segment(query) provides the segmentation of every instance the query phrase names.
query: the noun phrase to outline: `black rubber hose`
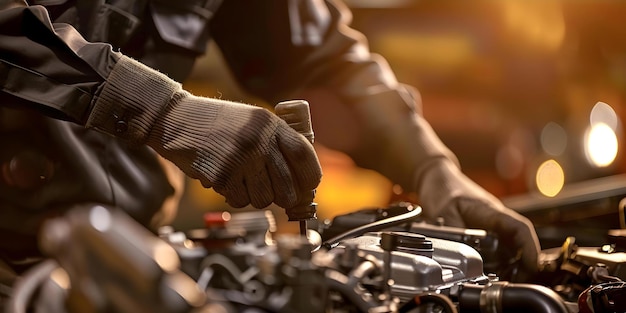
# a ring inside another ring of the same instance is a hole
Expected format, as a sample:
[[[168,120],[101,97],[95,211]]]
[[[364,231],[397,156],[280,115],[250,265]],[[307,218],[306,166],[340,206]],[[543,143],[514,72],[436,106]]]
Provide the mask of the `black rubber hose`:
[[[329,239],[322,243],[322,247],[329,249],[334,248],[343,240],[359,236],[367,232],[372,232],[382,230],[394,226],[400,225],[411,221],[419,216],[422,211],[421,207],[417,206],[410,211],[406,213],[370,223],[350,230]]]
[[[459,293],[459,311],[465,313],[470,313],[474,312],[479,313],[493,312],[520,313],[524,312],[549,313],[570,313],[560,296],[552,290],[544,286],[529,284],[518,284],[503,282],[494,282],[493,284],[485,285],[477,285],[467,284],[463,285]]]

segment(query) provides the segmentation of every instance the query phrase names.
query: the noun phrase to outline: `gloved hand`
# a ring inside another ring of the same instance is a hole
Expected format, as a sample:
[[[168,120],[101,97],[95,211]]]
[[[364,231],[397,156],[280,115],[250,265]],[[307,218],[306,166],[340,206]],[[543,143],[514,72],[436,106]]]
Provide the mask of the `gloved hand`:
[[[306,199],[319,183],[322,175],[320,165],[312,145],[301,135],[292,129],[282,120],[266,109],[245,104],[194,96],[183,90],[178,83],[130,58],[122,57],[110,72],[86,124],[125,139],[134,144],[148,144],[157,152],[177,165],[190,177],[199,179],[205,187],[211,187],[224,196],[231,206],[240,207],[250,204],[258,208],[266,207],[273,202],[284,208],[289,209]]]
[[[513,244],[515,249],[520,249],[523,269],[528,273],[533,273],[537,271],[540,244],[532,224],[527,218],[504,206],[500,200],[479,186],[462,173],[456,164],[449,159],[439,158],[432,161],[422,172],[418,184],[418,196],[425,216],[430,219],[443,218],[445,225],[490,230],[497,233],[502,243],[508,243]]]
[[[310,193],[319,183],[321,172],[315,152],[310,144],[283,121],[266,109],[239,103],[195,97],[180,91],[181,98],[170,103],[171,109],[159,118],[148,138],[148,144],[159,153],[180,166],[190,177],[199,179],[205,187],[213,187],[215,191],[225,196],[228,203],[236,208],[251,204],[259,209],[265,207],[273,202],[285,208],[290,208],[299,203],[305,193]]]

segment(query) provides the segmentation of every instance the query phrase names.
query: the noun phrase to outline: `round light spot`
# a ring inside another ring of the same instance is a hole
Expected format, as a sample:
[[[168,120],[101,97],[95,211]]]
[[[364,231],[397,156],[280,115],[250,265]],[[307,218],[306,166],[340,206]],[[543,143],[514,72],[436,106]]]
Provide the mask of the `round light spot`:
[[[561,166],[557,161],[551,159],[542,163],[539,167],[536,174],[536,184],[539,191],[542,194],[549,197],[553,197],[557,195],[562,189],[564,185],[565,179],[564,171]]]
[[[111,225],[111,216],[109,211],[105,208],[101,206],[94,206],[89,213],[89,220],[92,226],[98,231],[103,232],[109,229]]]
[[[618,142],[617,137],[613,129],[608,125],[604,123],[595,123],[587,131],[585,135],[585,142],[584,144],[586,157],[589,163],[597,167],[605,167],[611,165],[616,158],[618,150]]]
[[[548,154],[552,156],[558,156],[562,154],[565,150],[567,145],[567,134],[565,130],[558,124],[554,122],[550,122],[544,126],[541,132],[540,139],[541,145],[543,150]]]

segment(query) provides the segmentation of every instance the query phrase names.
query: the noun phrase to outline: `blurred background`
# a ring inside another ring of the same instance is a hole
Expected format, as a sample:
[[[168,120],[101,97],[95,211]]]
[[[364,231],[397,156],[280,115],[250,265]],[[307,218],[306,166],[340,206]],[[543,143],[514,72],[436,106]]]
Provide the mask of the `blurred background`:
[[[400,81],[417,87],[422,94],[424,115],[445,143],[456,153],[466,174],[486,189],[502,199],[509,206],[533,218],[540,231],[549,231],[547,226],[574,220],[600,224],[609,228],[624,227],[623,213],[618,212],[619,200],[626,195],[624,148],[624,129],[626,85],[626,1],[551,1],[349,0],[347,4],[353,11],[353,27],[368,36],[371,50],[386,57]],[[317,192],[318,214],[322,220],[367,207],[384,207],[399,196],[391,183],[376,173],[355,167],[348,157],[315,144],[325,173]],[[190,80],[184,83],[186,88],[196,94],[252,103],[262,104],[239,90],[224,67],[217,47],[211,46],[207,55],[198,64]],[[183,202],[183,211],[176,224],[183,228],[201,224],[198,214],[206,211],[229,209],[218,194],[203,188],[197,181],[189,180]],[[282,223],[287,219],[278,214],[279,230],[288,232],[295,231],[298,223]]]

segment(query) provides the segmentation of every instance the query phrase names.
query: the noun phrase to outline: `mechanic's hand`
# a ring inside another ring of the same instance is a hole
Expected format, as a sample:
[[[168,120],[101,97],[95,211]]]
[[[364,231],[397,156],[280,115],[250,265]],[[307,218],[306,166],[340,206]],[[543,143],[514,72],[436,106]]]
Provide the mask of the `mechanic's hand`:
[[[146,144],[181,168],[188,176],[199,179],[205,187],[211,187],[224,196],[229,204],[235,207],[242,207],[250,204],[258,208],[266,207],[273,202],[287,210],[310,198],[311,191],[317,187],[322,175],[320,165],[312,145],[305,137],[289,127],[287,123],[266,109],[245,104],[209,98],[195,96],[183,90],[181,85],[162,74],[126,56],[122,56],[112,69],[94,102],[86,125],[123,139],[134,145]]]
[[[273,202],[282,207],[288,209],[302,202],[319,183],[321,178],[321,168],[313,147],[304,137],[292,129],[282,120],[266,109],[245,104],[193,96],[185,92],[180,92],[177,102],[170,104],[170,108],[156,123],[148,139],[148,144],[158,152],[178,165],[189,176],[200,180],[205,187],[211,187],[226,198],[227,202],[234,207],[241,207],[251,204],[257,208],[264,208]]]
[[[419,184],[418,196],[426,218],[433,219],[443,216],[446,225],[458,227],[477,228],[495,232],[503,242],[511,242],[521,253],[522,268],[528,273],[535,273],[537,269],[540,246],[534,227],[528,219],[503,205],[501,201],[464,175],[454,163],[444,158],[440,158],[424,171]]]

